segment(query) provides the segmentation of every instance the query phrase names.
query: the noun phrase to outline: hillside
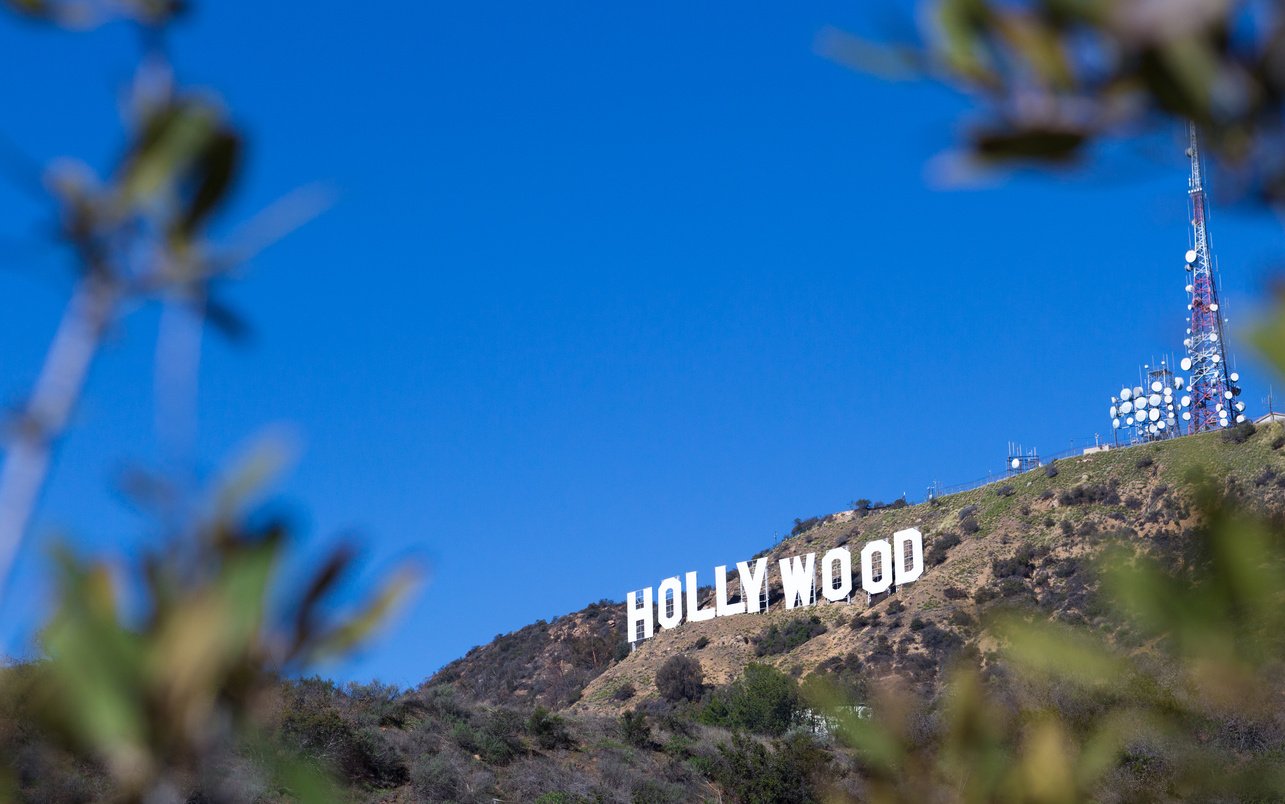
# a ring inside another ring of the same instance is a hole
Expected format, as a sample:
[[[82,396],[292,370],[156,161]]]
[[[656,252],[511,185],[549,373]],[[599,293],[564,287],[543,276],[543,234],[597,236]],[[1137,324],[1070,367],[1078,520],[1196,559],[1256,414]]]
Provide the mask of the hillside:
[[[1199,565],[1200,522],[1190,478],[1198,473],[1246,507],[1285,524],[1285,430],[1274,424],[1073,458],[979,489],[916,506],[838,513],[801,523],[794,534],[763,553],[772,559],[863,542],[914,525],[924,532],[926,570],[919,580],[892,594],[787,611],[775,600],[769,612],[688,623],[657,635],[631,652],[623,637],[623,604],[602,601],[549,622],[539,621],[470,651],[410,692],[377,684],[342,687],[321,679],[283,680],[271,701],[273,738],[333,772],[354,802],[534,801],[546,804],[593,802],[797,802],[871,800],[880,781],[864,756],[818,724],[807,690],[819,678],[839,688],[847,704],[882,706],[876,692],[896,683],[912,691],[919,732],[942,715],[944,674],[954,658],[971,658],[999,690],[1007,672],[985,620],[997,608],[1031,611],[1102,633],[1120,654],[1154,652],[1096,589],[1095,557],[1114,544],[1159,557],[1174,568]],[[12,788],[0,777],[0,801],[13,788],[21,801],[70,802],[94,800],[104,775],[28,727],[26,681],[43,668],[31,665],[6,669],[8,684],[0,684],[0,752],[18,758]],[[1197,709],[1200,753],[1254,772],[1255,762],[1278,768],[1285,751],[1285,727],[1271,708],[1257,713],[1250,709],[1227,713]],[[1158,744],[1126,747],[1098,797],[1119,802],[1183,798],[1173,768],[1190,758]],[[290,797],[262,780],[253,756],[229,756],[218,792],[230,800],[284,801]],[[1115,703],[1072,698],[1059,687],[1036,705],[1073,712],[1082,723]],[[914,792],[887,800],[927,800]],[[658,673],[667,677],[665,696],[656,685]]]
[[[450,684],[483,702],[509,704],[526,700],[577,713],[612,716],[656,697],[655,673],[664,660],[679,653],[698,658],[707,684],[727,684],[751,662],[768,663],[800,679],[816,672],[860,677],[865,684],[893,675],[931,691],[947,656],[966,646],[977,648],[977,621],[984,612],[998,604],[1030,604],[1065,621],[1109,627],[1109,618],[1093,594],[1092,559],[1113,537],[1134,541],[1148,551],[1180,551],[1195,521],[1184,481],[1198,470],[1258,508],[1274,513],[1285,509],[1285,450],[1280,449],[1281,425],[1266,426],[1240,444],[1222,432],[1072,458],[979,489],[904,508],[832,513],[764,552],[772,560],[883,537],[911,525],[924,532],[926,571],[917,582],[867,603],[864,594],[854,595],[851,603],[819,602],[815,607],[787,610],[776,600],[767,613],[716,619],[661,632],[629,654],[623,642],[623,604],[598,603],[549,623],[537,623],[472,651],[425,682]],[[824,626],[824,631],[796,645],[790,644]]]

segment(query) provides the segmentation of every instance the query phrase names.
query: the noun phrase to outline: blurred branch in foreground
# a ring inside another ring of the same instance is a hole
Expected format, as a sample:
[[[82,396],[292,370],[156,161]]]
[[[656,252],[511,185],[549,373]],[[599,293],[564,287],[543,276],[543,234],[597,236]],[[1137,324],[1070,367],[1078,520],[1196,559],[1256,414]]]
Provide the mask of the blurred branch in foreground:
[[[331,553],[301,588],[291,593],[279,588],[290,526],[254,503],[284,463],[287,452],[280,443],[263,443],[204,496],[198,487],[193,457],[196,381],[201,335],[207,324],[230,338],[243,337],[248,325],[218,297],[218,287],[247,256],[315,215],[328,200],[313,187],[294,193],[246,225],[227,247],[217,247],[208,235],[212,219],[225,210],[241,166],[242,136],[212,94],[177,89],[158,41],[183,4],[161,0],[72,1],[9,0],[19,12],[60,25],[87,26],[120,17],[138,24],[149,47],[132,85],[130,139],[118,164],[103,178],[82,162],[62,161],[46,171],[44,181],[57,202],[60,239],[76,260],[74,289],[35,386],[9,430],[0,482],[0,601],[49,471],[51,451],[65,432],[103,338],[124,316],[147,303],[163,304],[156,379],[159,436],[174,448],[173,463],[156,474],[131,474],[129,490],[144,509],[158,514],[163,543],[124,568],[59,552],[56,610],[41,635],[42,658],[0,671],[0,745],[24,745],[22,734],[38,733],[71,764],[92,767],[110,786],[91,797],[119,801],[230,801],[287,797],[305,802],[340,799],[317,761],[300,757],[270,739],[282,676],[329,658],[344,656],[380,625],[414,582],[414,572],[403,571],[350,611],[333,602],[355,556],[344,546]],[[31,757],[0,753],[0,801],[32,789]]]
[[[931,0],[922,4],[920,34],[872,40],[828,28],[819,38],[818,49],[835,60],[881,76],[919,76],[947,83],[975,97],[980,115],[967,132],[967,153],[980,166],[1019,162],[1062,163],[1076,159],[1093,140],[1129,136],[1172,119],[1196,121],[1212,153],[1230,170],[1244,192],[1272,204],[1285,200],[1285,64],[1280,47],[1285,40],[1285,11],[1279,2],[1252,3],[1227,0]]]

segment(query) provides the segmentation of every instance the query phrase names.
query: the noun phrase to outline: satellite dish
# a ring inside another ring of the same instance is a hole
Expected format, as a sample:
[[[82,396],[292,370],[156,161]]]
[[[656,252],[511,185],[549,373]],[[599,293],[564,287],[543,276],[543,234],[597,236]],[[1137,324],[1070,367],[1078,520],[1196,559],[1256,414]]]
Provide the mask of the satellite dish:
[[[1158,430],[1164,430],[1166,426],[1166,422],[1164,420],[1160,420],[1155,425]]]
[[[1221,356],[1216,353],[1211,356],[1211,361],[1215,363],[1217,363],[1221,361]]]
[[[1224,395],[1226,399],[1232,399],[1234,395],[1233,392],[1229,390],[1224,392]]]
[[[1121,422],[1119,418],[1114,418],[1112,421],[1112,425],[1114,429],[1119,429]]]
[[[1163,385],[1160,381],[1153,381],[1151,385],[1151,390],[1154,392],[1161,392]]]
[[[1185,286],[1185,291],[1189,293],[1192,293],[1194,289],[1193,285],[1189,284]]]
[[[1132,417],[1128,417],[1127,419],[1126,417],[1126,425],[1129,426],[1133,426],[1134,424],[1134,420]]]
[[[1236,419],[1234,420],[1238,423],[1242,423],[1245,421],[1246,417],[1242,414],[1243,415],[1237,415]]]
[[[1146,397],[1138,397],[1135,401],[1135,409],[1138,410],[1144,409],[1147,405],[1148,401]]]
[[[1232,382],[1237,382],[1239,379],[1239,374],[1236,372],[1232,372],[1229,377]]]
[[[1120,394],[1120,399],[1128,401],[1132,396],[1132,390],[1126,387],[1121,389]]]
[[[1190,349],[1192,345],[1192,341],[1190,338],[1187,338],[1183,340],[1184,347]]]
[[[1161,395],[1153,393],[1148,399],[1148,403],[1152,406],[1157,406],[1161,404],[1162,400]]]
[[[1191,397],[1186,395],[1181,398],[1180,403],[1183,407],[1188,407],[1191,403]]]
[[[1154,422],[1160,419],[1160,412],[1157,408],[1152,408],[1148,413],[1148,417],[1150,421]]]
[[[1143,394],[1143,390],[1140,386],[1135,386],[1133,390],[1133,396],[1137,397]]]
[[[1118,412],[1117,406],[1112,405],[1109,410],[1109,415],[1114,418]]]
[[[1020,468],[1021,462],[1019,458],[1014,458],[1011,462],[1011,468],[1016,469]]]
[[[1210,333],[1209,338],[1212,342],[1217,342],[1219,338],[1218,337],[1217,333]]]
[[[1184,386],[1184,381],[1182,377],[1174,377],[1174,386],[1176,389],[1180,389]]]
[[[1195,263],[1198,256],[1196,250],[1188,250],[1185,255],[1185,259],[1186,263],[1191,264]]]
[[[1188,303],[1187,308],[1190,312],[1193,308],[1193,305]]]
[[[1222,403],[1217,403],[1215,407],[1216,411],[1217,411],[1222,415],[1226,415],[1223,411],[1223,407]]]
[[[1190,357],[1183,357],[1180,363],[1180,366],[1183,371],[1187,371],[1190,370],[1192,363]]]
[[[1191,413],[1188,411],[1184,411],[1182,414],[1182,419],[1185,421],[1189,421],[1191,418]]]
[[[1236,402],[1234,406],[1237,411],[1243,411],[1245,408],[1245,404],[1242,402]]]
[[[1119,407],[1119,413],[1130,414],[1133,410],[1133,404],[1127,401],[1122,403]]]
[[[1219,304],[1217,303],[1211,303],[1209,309],[1212,311],[1216,312],[1219,308]]]

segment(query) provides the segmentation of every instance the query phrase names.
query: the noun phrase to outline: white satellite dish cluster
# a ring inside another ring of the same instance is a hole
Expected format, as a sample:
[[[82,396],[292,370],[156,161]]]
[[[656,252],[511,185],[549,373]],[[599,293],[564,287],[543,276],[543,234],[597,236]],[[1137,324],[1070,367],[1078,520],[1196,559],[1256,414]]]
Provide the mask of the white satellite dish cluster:
[[[1123,431],[1131,442],[1157,440],[1181,435],[1182,429],[1178,421],[1190,421],[1191,413],[1185,409],[1191,405],[1191,398],[1184,394],[1180,396],[1185,384],[1183,377],[1174,377],[1167,371],[1153,373],[1163,376],[1167,381],[1152,376],[1148,385],[1123,386],[1116,396],[1112,396],[1109,412],[1114,430]]]
[[[1153,373],[1148,385],[1124,386],[1111,400],[1109,411],[1113,429],[1121,432],[1129,443],[1151,441],[1179,436],[1191,425],[1193,399],[1183,378],[1163,371]],[[1215,410],[1221,427],[1246,421],[1245,403],[1239,400],[1238,373],[1232,372],[1227,377],[1234,386],[1223,392],[1223,398],[1215,404]],[[1189,358],[1183,358],[1181,365],[1187,370]],[[1160,375],[1169,381],[1158,378],[1153,375]]]

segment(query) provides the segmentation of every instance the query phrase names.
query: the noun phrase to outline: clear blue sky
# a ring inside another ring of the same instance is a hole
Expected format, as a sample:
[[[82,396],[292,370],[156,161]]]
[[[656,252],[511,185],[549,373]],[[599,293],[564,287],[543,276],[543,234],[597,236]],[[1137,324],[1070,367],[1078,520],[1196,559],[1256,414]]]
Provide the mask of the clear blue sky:
[[[963,100],[936,86],[887,83],[840,68],[813,52],[822,25],[872,31],[861,4],[397,4],[204,2],[173,42],[182,79],[217,88],[253,136],[249,181],[238,189],[237,214],[247,215],[295,186],[322,179],[341,196],[326,216],[260,257],[230,296],[258,328],[248,349],[211,341],[202,370],[201,453],[207,467],[266,424],[292,422],[305,439],[304,460],[283,491],[317,546],[352,528],[362,534],[368,579],[410,554],[428,558],[434,577],[391,632],[333,675],[414,684],[476,643],[676,573],[749,557],[798,517],[844,509],[854,497],[890,498],[1000,470],[1008,439],[1052,452],[1108,434],[1107,399],[1148,357],[1179,348],[1184,325],[1185,169],[1176,139],[1107,152],[1087,176],[1021,175],[983,189],[942,191],[925,166],[953,143]],[[4,606],[0,651],[19,655],[46,602],[45,548],[59,533],[86,550],[127,556],[147,533],[112,491],[112,473],[127,461],[156,461],[151,374],[155,317],[146,311],[117,334],[97,366]],[[119,141],[114,93],[133,65],[132,36],[118,27],[83,36],[48,32],[0,21],[0,131],[41,161],[73,153],[105,166]],[[56,254],[14,247],[44,219],[45,210],[7,185],[0,186],[1,398],[17,401],[34,376],[67,290],[67,263]],[[1283,247],[1277,223],[1221,206],[1212,223],[1233,327],[1243,323]],[[1266,375],[1237,347],[1251,408],[1266,394]]]

